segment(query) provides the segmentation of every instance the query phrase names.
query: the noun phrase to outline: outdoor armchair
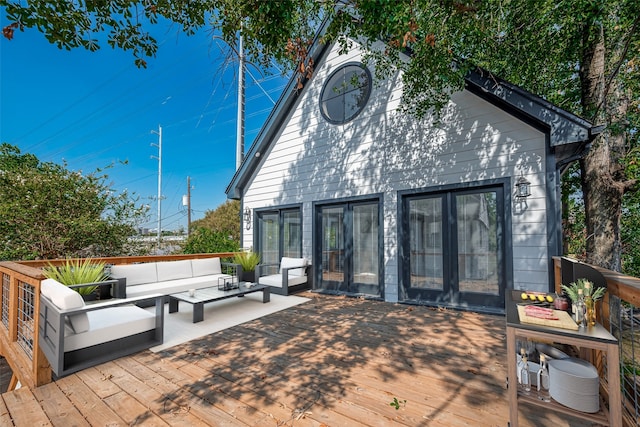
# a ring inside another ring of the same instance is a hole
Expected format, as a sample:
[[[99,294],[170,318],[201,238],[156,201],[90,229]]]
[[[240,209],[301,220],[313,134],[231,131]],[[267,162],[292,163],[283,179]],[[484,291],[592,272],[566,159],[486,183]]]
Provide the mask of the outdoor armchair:
[[[282,257],[280,264],[259,264],[256,268],[257,283],[272,287],[271,292],[276,294],[287,295],[291,292],[308,288],[308,278],[307,274],[308,266],[308,261],[304,258],[298,258]]]

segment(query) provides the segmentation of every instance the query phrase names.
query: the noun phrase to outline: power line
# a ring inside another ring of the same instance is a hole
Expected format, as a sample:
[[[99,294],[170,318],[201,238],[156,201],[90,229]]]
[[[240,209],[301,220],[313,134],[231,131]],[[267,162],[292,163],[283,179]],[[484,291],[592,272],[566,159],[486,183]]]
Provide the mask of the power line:
[[[100,105],[100,107],[83,116],[66,126],[58,130],[52,135],[26,148],[31,151],[54,138],[75,130],[82,125],[92,122],[92,119],[106,115],[106,113],[112,110],[119,110],[124,103],[128,100],[139,96],[141,88],[139,82],[121,91],[110,91],[113,96],[110,100]],[[29,131],[25,136],[32,133],[50,123],[75,107],[79,106],[83,102],[93,97],[101,89],[105,87],[123,73],[132,68],[132,66],[128,66],[90,92],[83,96],[70,102],[70,106],[63,110]],[[168,67],[163,67],[156,71],[148,78],[144,80],[144,85],[149,86],[156,80],[160,79],[164,75],[168,73],[173,69],[184,63],[181,59],[188,57],[193,57],[189,54],[200,47],[196,46],[189,50],[184,52],[181,56]],[[73,144],[63,147],[63,152],[74,146],[78,145],[85,140],[81,140]],[[130,113],[122,117],[133,120]],[[154,100],[147,105],[152,105],[158,102]],[[190,79],[191,83],[195,79]],[[185,83],[184,87],[190,83]],[[161,45],[165,44],[166,40]]]

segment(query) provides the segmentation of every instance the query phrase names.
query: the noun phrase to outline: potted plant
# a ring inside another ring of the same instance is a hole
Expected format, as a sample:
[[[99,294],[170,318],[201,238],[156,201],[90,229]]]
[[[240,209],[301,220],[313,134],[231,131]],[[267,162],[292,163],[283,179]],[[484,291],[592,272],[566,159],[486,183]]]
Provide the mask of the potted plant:
[[[251,282],[255,282],[255,267],[259,264],[261,259],[259,254],[251,251],[246,252],[240,252],[235,254],[233,261],[235,264],[239,264],[242,268],[242,277],[238,277],[240,281]]]
[[[43,272],[46,277],[54,279],[67,286],[84,284],[88,284],[88,286],[74,288],[77,292],[81,294],[85,300],[93,300],[98,298],[98,288],[100,287],[93,284],[105,281],[108,277],[105,271],[105,262],[95,262],[88,258],[82,260],[78,260],[67,259],[64,264],[57,266],[50,263],[47,267],[43,268]]]
[[[561,285],[562,288],[572,301],[572,309],[575,313],[576,306],[581,295],[585,308],[584,315],[588,324],[592,326],[595,325],[596,319],[596,304],[604,295],[607,290],[603,287],[595,287],[593,283],[587,279],[581,278],[567,285]]]

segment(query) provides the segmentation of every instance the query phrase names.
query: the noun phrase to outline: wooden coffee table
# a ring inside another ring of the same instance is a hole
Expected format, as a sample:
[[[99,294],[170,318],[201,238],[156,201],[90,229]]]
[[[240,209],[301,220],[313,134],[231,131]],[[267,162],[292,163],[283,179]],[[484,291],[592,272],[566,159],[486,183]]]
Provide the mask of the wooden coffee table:
[[[270,295],[269,286],[249,283],[247,282],[241,282],[238,288],[229,290],[219,290],[217,286],[205,288],[197,289],[193,297],[189,295],[188,291],[178,293],[169,295],[169,313],[173,313],[178,312],[178,305],[180,301],[193,305],[193,324],[203,320],[203,310],[204,304],[229,298],[236,297],[242,297],[247,294],[260,291],[263,291],[263,303],[270,302]]]

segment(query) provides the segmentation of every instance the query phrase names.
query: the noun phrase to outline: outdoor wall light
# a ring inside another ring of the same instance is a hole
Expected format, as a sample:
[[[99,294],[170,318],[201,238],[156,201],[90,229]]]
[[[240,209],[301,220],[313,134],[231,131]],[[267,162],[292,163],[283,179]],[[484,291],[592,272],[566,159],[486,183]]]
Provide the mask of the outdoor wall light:
[[[245,208],[243,216],[244,216],[245,226],[245,227],[248,231],[251,227],[251,209],[247,207],[248,208]]]
[[[516,199],[519,201],[524,201],[527,197],[531,195],[530,190],[530,183],[524,176],[522,172],[521,175],[516,182]]]

